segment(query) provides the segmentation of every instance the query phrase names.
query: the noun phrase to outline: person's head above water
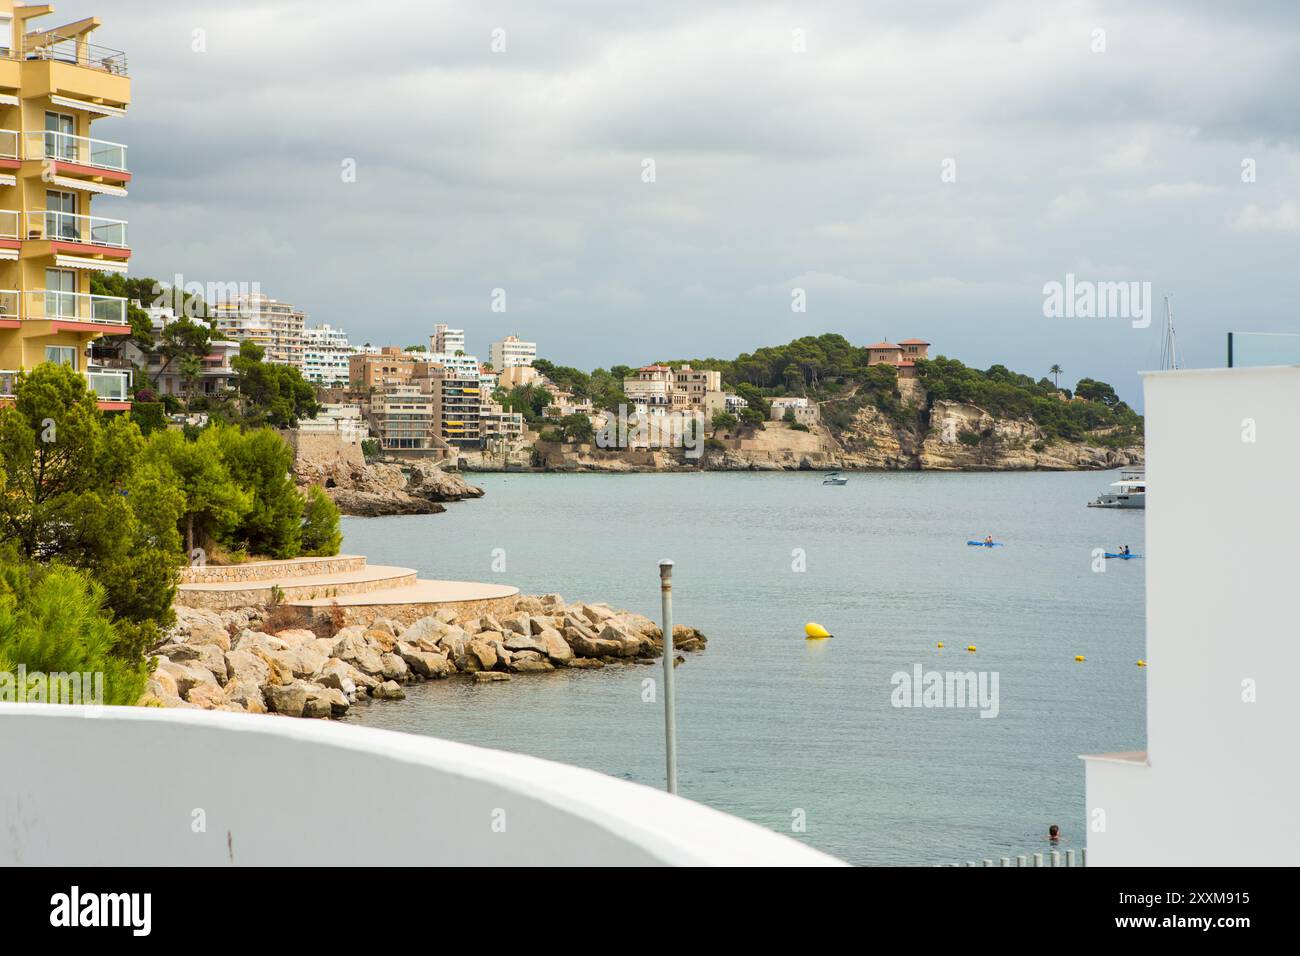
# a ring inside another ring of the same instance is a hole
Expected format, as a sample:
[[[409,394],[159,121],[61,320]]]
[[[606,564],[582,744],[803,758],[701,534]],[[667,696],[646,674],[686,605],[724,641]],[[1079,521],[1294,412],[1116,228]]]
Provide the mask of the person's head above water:
[[[1049,826],[1049,837],[1054,839],[1059,837],[1060,828],[1057,824],[1053,824]]]

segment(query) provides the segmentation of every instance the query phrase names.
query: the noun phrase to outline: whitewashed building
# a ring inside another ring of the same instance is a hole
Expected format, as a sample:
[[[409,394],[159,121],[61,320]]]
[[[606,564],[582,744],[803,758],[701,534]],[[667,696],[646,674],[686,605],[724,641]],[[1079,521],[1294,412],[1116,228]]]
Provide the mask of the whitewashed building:
[[[349,359],[356,351],[349,342],[345,331],[326,325],[304,328],[302,335],[303,343],[303,375],[308,381],[325,385],[346,385],[349,380]]]
[[[499,371],[512,367],[524,365],[530,366],[537,356],[537,343],[523,341],[514,335],[508,335],[502,340],[490,343],[489,348],[489,362],[495,370]]]

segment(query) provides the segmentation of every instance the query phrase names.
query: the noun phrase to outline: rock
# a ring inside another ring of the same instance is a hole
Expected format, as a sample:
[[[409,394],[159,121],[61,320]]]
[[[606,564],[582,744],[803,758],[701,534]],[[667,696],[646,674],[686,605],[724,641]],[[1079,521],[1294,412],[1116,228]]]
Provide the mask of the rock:
[[[464,654],[464,647],[468,640],[468,636],[462,628],[452,627],[438,640],[438,646],[447,652],[449,656],[458,661]]]
[[[471,671],[480,670],[491,670],[498,664],[498,656],[490,642],[478,639],[474,639],[467,643],[465,656],[471,667],[465,668]]]
[[[531,635],[523,635],[515,633],[510,633],[505,636],[504,644],[507,649],[513,652],[526,651],[535,651],[542,654],[546,654],[547,646],[544,640]]]
[[[428,616],[415,622],[400,633],[401,640],[409,644],[415,645],[425,650],[431,650],[437,643],[440,637],[449,629],[449,625],[432,616]],[[423,642],[428,643],[427,648]]]
[[[168,660],[162,660],[157,668],[171,677],[175,682],[178,696],[187,699],[192,688],[199,684],[208,684],[217,685],[216,677],[211,670],[197,663],[184,663]]]
[[[499,633],[503,631],[504,627],[496,618],[491,615],[484,615],[478,619],[478,631],[482,632],[486,631]]]
[[[366,631],[364,638],[367,644],[382,653],[391,653],[396,645],[396,637],[385,628],[373,628]]]
[[[386,681],[405,680],[411,671],[405,661],[399,656],[393,653],[385,653],[380,656],[381,669],[380,673]]]
[[[317,638],[314,632],[300,628],[294,628],[277,631],[274,636],[285,642],[288,646],[299,647],[312,644]]]
[[[530,616],[525,613],[517,613],[506,618],[503,622],[507,631],[512,631],[523,636],[527,636],[532,633]]]
[[[497,656],[497,667],[499,668],[508,666],[512,658],[512,652],[506,648],[499,637],[487,641]]]
[[[346,713],[350,705],[349,701],[345,694],[339,689],[309,683],[306,687],[306,699],[303,713],[304,717],[328,718],[334,716],[341,716]]]
[[[457,501],[465,499],[482,497],[484,493],[481,488],[471,485],[457,474],[444,470],[440,463],[425,461],[416,461],[411,464],[406,489],[408,493],[436,502]]]
[[[188,634],[184,639],[184,643],[199,645],[215,645],[224,652],[230,649],[231,643],[230,633],[224,625],[205,622],[198,622],[190,630]]]
[[[540,614],[543,610],[543,606],[541,602],[538,598],[530,596],[521,596],[514,602],[514,610],[531,614],[537,613]]]
[[[350,634],[335,642],[333,656],[344,661],[352,664],[358,669],[368,674],[376,675],[382,672],[382,664],[381,655],[359,635]]]
[[[540,596],[539,600],[542,606],[550,613],[562,612],[565,607],[565,602],[559,594],[549,593]]]
[[[203,667],[212,672],[218,683],[224,683],[228,677],[224,653],[218,645],[210,643],[203,644],[168,644],[158,648],[157,653],[166,656],[169,660],[179,663],[192,663]]]
[[[227,701],[240,707],[248,713],[263,714],[269,711],[260,685],[253,679],[242,676],[232,676],[224,689]]]
[[[228,682],[239,680],[250,681],[256,685],[260,685],[268,681],[270,674],[270,667],[264,659],[251,651],[239,649],[229,651],[224,655],[228,677]]]
[[[175,676],[161,669],[156,669],[146,683],[146,689],[151,693],[160,698],[171,697],[180,697],[180,695]]]
[[[621,643],[614,641],[607,641],[593,635],[587,629],[583,629],[570,625],[565,627],[563,635],[577,657],[588,658],[599,658],[620,656],[622,649]]]
[[[337,658],[330,658],[322,669],[319,679],[320,684],[324,687],[338,689],[350,700],[355,699],[358,691],[358,684],[350,672],[354,669],[345,662]]]
[[[439,621],[447,625],[455,624],[458,620],[458,614],[454,611],[448,608],[442,608],[435,612],[434,617]]]
[[[500,681],[510,681],[510,674],[494,671],[482,671],[474,674],[473,676],[476,683],[482,683]]]
[[[387,680],[374,689],[372,696],[378,699],[395,700],[404,699],[406,695],[398,683],[391,680]]]
[[[435,514],[446,511],[444,506],[426,498],[415,496],[399,490],[360,490],[334,487],[326,489],[327,493],[344,515],[368,517],[394,515]]]
[[[614,616],[614,612],[606,604],[584,604],[579,606],[579,610],[587,619],[592,624],[600,625]]]
[[[573,650],[558,631],[553,628],[547,628],[538,635],[538,639],[543,645],[546,656],[555,663],[566,663],[574,658]]]
[[[653,643],[647,638],[631,634],[614,624],[606,624],[600,633],[600,640],[617,643],[620,648],[618,656],[625,657],[633,657],[653,653],[654,647]]]
[[[399,623],[388,618],[380,617],[373,620],[369,626],[368,630],[372,631],[377,630],[381,630],[393,637],[397,637],[401,632],[401,627]]]
[[[553,664],[544,660],[535,660],[530,658],[524,659],[520,659],[519,655],[515,655],[515,658],[510,663],[509,668],[512,673],[521,673],[550,671],[555,669]]]
[[[398,647],[400,656],[415,674],[425,678],[440,678],[448,675],[450,667],[445,654],[426,652],[400,641]]]
[[[195,704],[204,709],[214,709],[227,705],[229,701],[222,688],[214,684],[199,683],[193,686],[185,697],[190,703]]]
[[[308,685],[300,681],[296,681],[291,684],[282,685],[270,684],[262,689],[268,709],[273,712],[290,716],[302,716],[307,702]]]
[[[570,668],[579,669],[597,669],[602,668],[606,665],[603,660],[596,658],[574,657],[564,665]]]

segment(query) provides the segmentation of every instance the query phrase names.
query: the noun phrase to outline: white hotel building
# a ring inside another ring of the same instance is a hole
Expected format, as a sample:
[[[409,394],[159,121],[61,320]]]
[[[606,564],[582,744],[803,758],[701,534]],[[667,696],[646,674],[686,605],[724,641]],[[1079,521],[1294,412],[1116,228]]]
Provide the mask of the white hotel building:
[[[305,379],[311,382],[324,385],[347,385],[349,378],[349,357],[357,351],[350,345],[345,330],[333,328],[329,324],[304,329],[302,333],[303,351],[303,374]]]
[[[525,342],[512,334],[501,340],[489,344],[489,362],[495,371],[499,372],[507,368],[521,366],[531,366],[537,355],[537,346],[535,342]]]

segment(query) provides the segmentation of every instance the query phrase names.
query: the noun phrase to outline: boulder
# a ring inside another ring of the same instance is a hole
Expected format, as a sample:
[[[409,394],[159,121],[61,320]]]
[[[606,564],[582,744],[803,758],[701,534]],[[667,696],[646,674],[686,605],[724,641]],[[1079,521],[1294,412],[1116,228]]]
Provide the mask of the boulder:
[[[530,635],[521,635],[517,633],[508,633],[505,637],[504,644],[507,649],[513,652],[524,651],[534,651],[544,654],[547,650],[547,645],[541,638]]]
[[[468,636],[462,628],[452,627],[438,639],[438,646],[447,652],[449,656],[458,661],[464,654],[464,647],[468,640]]]
[[[433,616],[422,618],[403,630],[400,635],[402,641],[420,647],[425,650],[431,650],[432,646],[426,647],[421,642],[426,642],[431,645],[436,645],[439,638],[449,629],[449,625],[445,624]]]
[[[390,680],[384,682],[374,689],[371,695],[378,699],[395,700],[399,700],[404,699],[406,695],[400,685],[394,681]]]
[[[521,659],[519,655],[515,655],[509,666],[510,671],[514,673],[521,673],[550,671],[554,670],[554,665],[547,661],[528,658]]]
[[[474,674],[473,676],[476,683],[482,683],[500,681],[509,681],[510,677],[508,674],[496,671],[482,671]]]
[[[481,488],[469,484],[458,474],[444,470],[441,464],[429,461],[414,461],[410,467],[406,489],[409,493],[436,502],[456,501],[464,499],[481,497],[484,493]]]
[[[591,624],[600,625],[614,616],[614,612],[606,604],[584,604],[579,606],[579,612],[586,617]]]
[[[265,698],[260,685],[253,679],[242,676],[232,676],[224,689],[227,701],[238,706],[248,713],[263,714],[268,710]]]
[[[381,669],[380,673],[386,681],[404,680],[408,678],[410,670],[405,661],[399,656],[393,653],[385,653],[380,656]]]
[[[274,635],[291,647],[299,647],[304,645],[308,645],[317,640],[316,634],[310,630],[299,628],[295,628],[278,631]]]
[[[549,628],[538,634],[538,639],[543,645],[546,656],[552,661],[558,663],[566,663],[574,658],[573,650],[558,631],[553,628]]]
[[[184,643],[199,645],[215,645],[223,651],[229,650],[231,646],[231,639],[229,630],[220,623],[198,622],[190,630],[184,638]]]
[[[434,617],[439,621],[447,625],[455,624],[458,620],[458,614],[454,611],[448,608],[442,608],[435,612]]]
[[[599,636],[602,641],[616,642],[620,649],[617,656],[624,657],[633,657],[653,654],[654,644],[647,638],[631,634],[614,624],[606,624],[602,629]]]
[[[214,684],[201,683],[192,687],[185,698],[191,703],[208,710],[224,706],[230,702],[222,688]]]
[[[445,654],[426,652],[404,642],[398,642],[398,653],[414,674],[426,678],[438,678],[447,676],[450,668]]]
[[[368,674],[376,675],[382,672],[382,662],[380,653],[368,644],[361,635],[350,634],[336,641],[333,651],[333,656],[353,665],[358,669]]]
[[[175,697],[179,698],[180,694],[175,676],[160,668],[155,670],[146,683],[146,689],[151,693],[160,698]]]
[[[513,632],[524,636],[528,636],[532,633],[530,616],[526,613],[518,613],[505,618],[502,623],[503,623],[507,632],[513,631]]]
[[[491,670],[497,665],[498,655],[490,642],[475,638],[466,645],[466,657],[471,666],[467,669],[471,671],[482,670]]]
[[[197,663],[185,663],[168,660],[161,660],[158,669],[171,677],[175,681],[178,697],[187,698],[191,689],[196,685],[205,683],[217,686],[217,680],[212,671]]]
[[[368,630],[372,631],[377,630],[383,631],[390,636],[397,637],[401,630],[400,624],[388,618],[380,617],[373,620],[369,626]]]
[[[350,672],[354,669],[345,662],[337,658],[330,658],[324,666],[318,679],[322,687],[338,689],[350,700],[355,699],[358,691],[358,684]]]
[[[224,683],[228,677],[224,653],[218,645],[210,643],[204,644],[167,644],[157,649],[157,653],[174,662],[196,664],[212,672],[218,683]]]
[[[262,689],[268,709],[273,712],[290,716],[302,716],[306,705],[308,690],[308,685],[300,681],[296,681],[290,684],[281,685],[269,684]]]
[[[238,680],[250,681],[257,685],[267,682],[270,675],[270,667],[264,659],[252,651],[240,649],[228,651],[225,655],[225,660],[229,683]]]
[[[492,615],[484,615],[478,619],[478,626],[477,630],[480,632],[488,631],[500,633],[504,630],[504,626]]]
[[[341,716],[346,713],[349,707],[349,701],[341,690],[309,683],[306,687],[306,699],[303,712],[304,717],[328,718],[334,716]]]
[[[576,656],[583,658],[597,658],[621,656],[622,644],[616,641],[607,641],[591,634],[590,630],[569,625],[565,627],[563,635]]]
[[[373,628],[366,631],[364,638],[365,642],[382,654],[392,652],[396,645],[397,638],[385,628]]]
[[[522,596],[515,600],[513,607],[515,611],[523,612],[531,614],[543,612],[543,606],[541,602],[537,597],[529,596]]]

